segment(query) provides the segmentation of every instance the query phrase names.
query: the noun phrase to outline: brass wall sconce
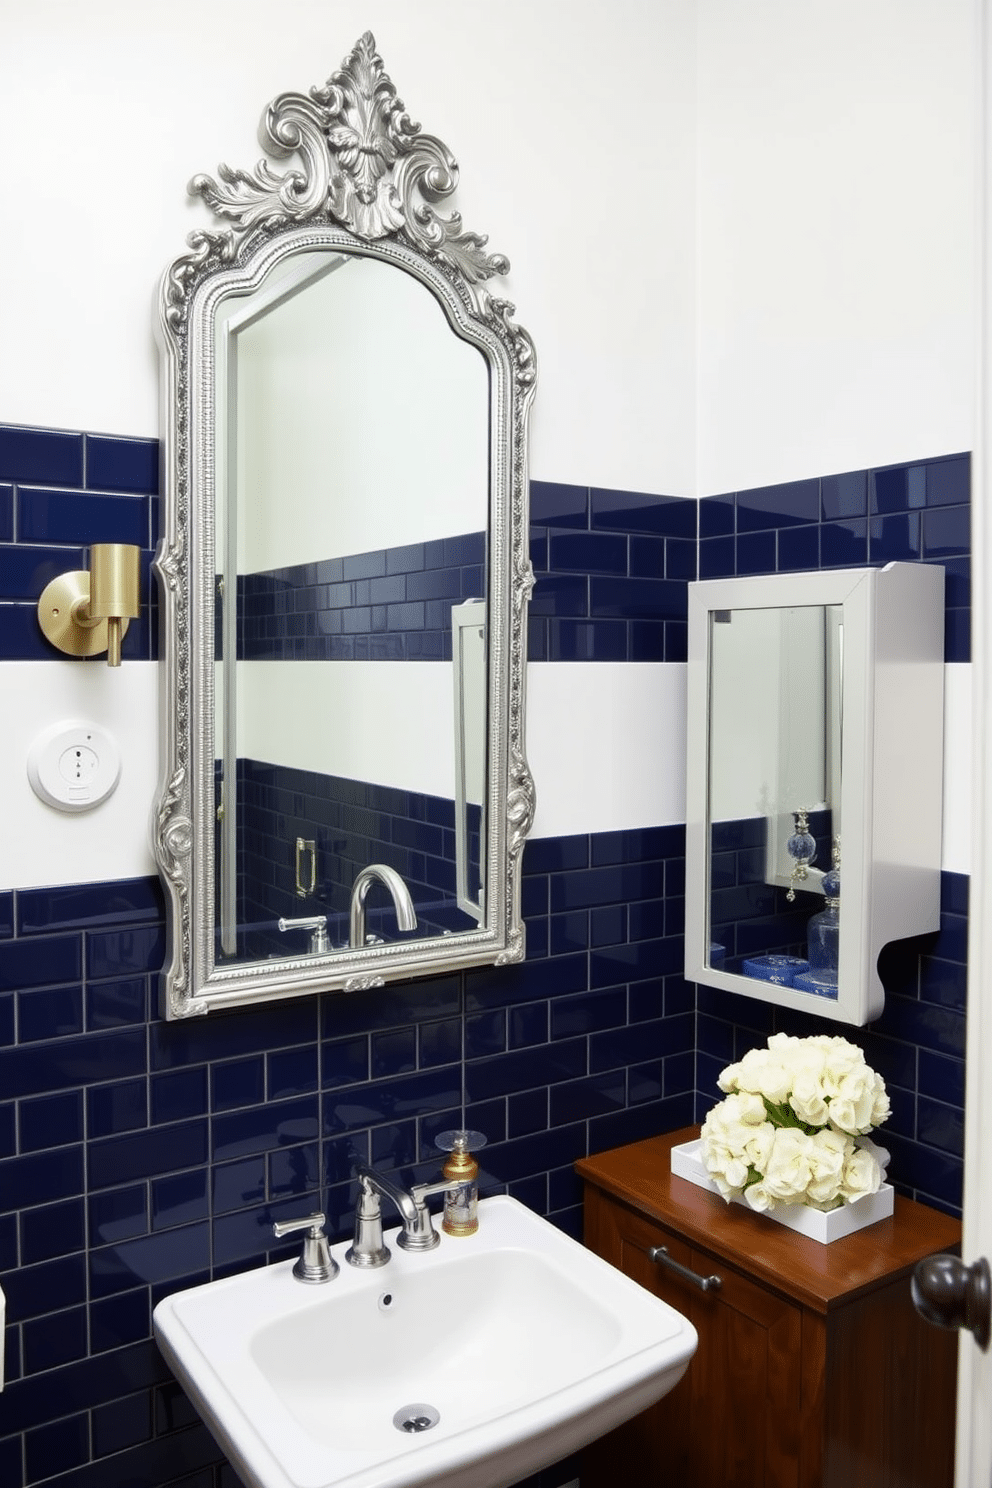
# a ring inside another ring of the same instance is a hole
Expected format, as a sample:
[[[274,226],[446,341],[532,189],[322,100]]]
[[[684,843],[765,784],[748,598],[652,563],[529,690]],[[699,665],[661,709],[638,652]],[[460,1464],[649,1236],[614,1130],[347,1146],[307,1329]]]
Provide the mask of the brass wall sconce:
[[[66,572],[51,581],[42,592],[38,604],[39,624],[46,638],[59,650],[74,657],[91,657],[106,651],[108,664],[115,667],[121,664],[121,643],[130,620],[139,614],[139,582],[140,548],[132,545],[108,543],[93,545],[90,550],[90,569]]]

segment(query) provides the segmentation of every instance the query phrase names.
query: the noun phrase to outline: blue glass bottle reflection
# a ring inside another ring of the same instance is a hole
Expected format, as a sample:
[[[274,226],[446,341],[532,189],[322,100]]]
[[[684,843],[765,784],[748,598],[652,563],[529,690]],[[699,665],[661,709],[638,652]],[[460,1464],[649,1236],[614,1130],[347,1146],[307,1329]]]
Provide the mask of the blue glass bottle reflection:
[[[829,997],[838,997],[840,920],[839,913],[840,880],[839,863],[839,843],[835,840],[833,853],[834,865],[824,876],[822,883],[826,901],[825,909],[810,919],[807,932],[809,971],[796,979],[794,985],[798,988]]]

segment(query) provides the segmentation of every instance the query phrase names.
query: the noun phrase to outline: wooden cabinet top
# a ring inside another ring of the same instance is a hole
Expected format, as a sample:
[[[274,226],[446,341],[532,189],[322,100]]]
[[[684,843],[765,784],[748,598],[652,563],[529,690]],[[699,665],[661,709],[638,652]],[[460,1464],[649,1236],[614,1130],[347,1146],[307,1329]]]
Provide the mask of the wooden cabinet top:
[[[693,1244],[739,1267],[769,1286],[820,1313],[878,1286],[911,1273],[917,1261],[935,1252],[956,1250],[961,1243],[960,1221],[897,1195],[892,1216],[856,1233],[823,1245],[739,1204],[728,1204],[720,1197],[670,1172],[671,1147],[698,1138],[698,1127],[690,1127],[582,1159],[575,1164],[579,1175],[588,1183],[673,1230]]]

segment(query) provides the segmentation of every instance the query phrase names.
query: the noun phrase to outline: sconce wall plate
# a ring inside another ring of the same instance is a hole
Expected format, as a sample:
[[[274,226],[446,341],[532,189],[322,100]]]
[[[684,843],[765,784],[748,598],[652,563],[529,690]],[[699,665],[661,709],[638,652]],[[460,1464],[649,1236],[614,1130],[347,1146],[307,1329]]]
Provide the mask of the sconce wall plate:
[[[43,590],[38,603],[39,624],[46,638],[59,650],[73,657],[91,657],[106,652],[110,666],[119,666],[121,642],[131,618],[138,616],[140,606],[139,583],[140,549],[132,545],[109,543],[94,545],[91,550],[91,569],[70,571],[56,577]]]

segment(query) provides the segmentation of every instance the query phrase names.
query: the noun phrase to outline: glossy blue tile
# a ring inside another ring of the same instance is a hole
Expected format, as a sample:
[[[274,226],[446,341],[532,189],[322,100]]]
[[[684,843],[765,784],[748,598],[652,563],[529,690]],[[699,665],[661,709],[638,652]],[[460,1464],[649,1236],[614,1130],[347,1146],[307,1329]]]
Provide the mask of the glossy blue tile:
[[[944,660],[948,663],[965,663],[971,660],[971,617],[970,610],[962,609],[952,609],[945,612]]]
[[[869,562],[878,565],[894,561],[914,562],[922,559],[924,513],[917,511],[880,516],[869,519]]]
[[[12,542],[14,535],[14,524],[13,520],[14,500],[13,484],[0,482],[0,542]]]
[[[83,435],[76,433],[63,433],[50,430],[0,426],[0,480],[7,482],[32,482],[45,484],[83,486]]]
[[[86,1241],[86,1213],[83,1199],[78,1197],[36,1208],[24,1210],[20,1216],[21,1264],[28,1267],[63,1256],[70,1256],[84,1249]]]
[[[685,579],[695,578],[696,542],[637,534],[629,537],[615,539],[625,544],[628,556],[626,569],[616,568],[617,573],[627,572],[631,577],[662,578],[667,577]],[[676,572],[666,573],[666,551],[670,547],[673,554],[673,569],[679,566],[675,555],[681,555],[687,569],[690,565],[686,553],[691,554],[691,572]],[[594,541],[609,540],[606,534],[600,534]]]
[[[779,572],[801,572],[818,570],[820,565],[820,525],[809,525],[782,529],[778,531],[777,562]]]
[[[777,533],[773,530],[739,534],[736,540],[736,571],[738,576],[775,572],[777,565]]]
[[[164,918],[164,901],[159,880],[153,876],[107,883],[93,883],[39,890],[19,890],[17,898],[17,933],[24,935],[45,934],[74,929],[98,929],[104,926],[160,921]]]
[[[91,1352],[95,1355],[149,1338],[151,1333],[149,1289],[144,1287],[102,1300],[94,1300],[89,1308],[90,1338]]]
[[[158,492],[159,470],[159,442],[152,439],[129,439],[89,434],[85,436],[85,466],[86,484],[91,489],[142,494],[154,494]]]
[[[161,968],[165,953],[164,925],[157,924],[144,927],[137,926],[123,930],[112,930],[87,934],[87,975],[92,978],[112,977],[117,978],[125,977],[135,972],[158,972]]]
[[[736,498],[737,534],[818,521],[820,517],[820,480],[813,479],[739,491]]]
[[[373,1034],[371,1040],[371,1074],[373,1079],[401,1074],[416,1069],[416,1029],[410,1028]]]
[[[148,1192],[146,1183],[114,1188],[91,1196],[88,1201],[88,1214],[91,1244],[95,1245],[145,1234],[148,1229]]]
[[[822,517],[825,521],[866,516],[868,508],[868,473],[863,470],[820,478]]]
[[[30,943],[19,941],[0,943],[0,990],[41,986],[47,984],[79,982],[82,974],[81,937],[73,934]]]
[[[867,562],[868,552],[868,525],[866,519],[851,519],[853,520],[825,522],[821,527],[820,540],[821,568],[864,566]]]
[[[123,1081],[91,1087],[87,1092],[87,1131],[90,1138],[109,1136],[146,1127],[148,1122],[147,1080],[143,1079]]]
[[[17,494],[17,530],[21,541],[43,543],[88,544],[111,541],[128,543],[147,549],[149,541],[149,522],[147,498],[138,496],[97,495],[92,493],[64,490],[48,490],[20,485]]]
[[[87,1030],[119,1027],[128,1024],[144,1023],[148,1016],[148,980],[144,976],[117,981],[88,984],[85,989],[85,1013]]]
[[[25,1460],[28,1483],[57,1474],[64,1474],[66,1470],[89,1461],[89,1417],[87,1412],[49,1422],[42,1428],[25,1432]]]
[[[634,620],[629,625],[628,655],[626,659],[632,662],[657,661],[669,661],[679,659],[670,653],[669,640],[671,622],[639,621]]]
[[[530,612],[533,617],[549,616],[581,617],[589,615],[588,579],[575,575],[557,575],[539,576],[530,601]]]
[[[586,1047],[584,1039],[578,1038],[511,1052],[469,1062],[465,1068],[465,1082],[468,1096],[473,1102],[543,1086],[552,1086],[564,1080],[584,1075],[586,1071]]]
[[[667,537],[695,539],[697,534],[697,502],[691,499],[595,488],[590,491],[591,513],[590,527],[595,531],[646,533]]]
[[[971,461],[969,455],[962,455],[928,463],[926,469],[926,506],[960,505],[969,504],[971,497]]]
[[[663,579],[609,578],[593,575],[589,581],[589,614],[594,617],[608,617],[632,619],[655,618],[685,619],[687,612],[687,584]]]
[[[557,528],[563,527],[586,530],[589,524],[589,491],[588,487],[533,480],[530,483],[530,518],[535,525]]]
[[[83,1152],[81,1146],[67,1146],[52,1150],[4,1160],[0,1164],[0,1211],[5,1213],[81,1194],[83,1190]]]
[[[92,1413],[92,1448],[94,1457],[101,1458],[150,1439],[152,1435],[152,1421],[150,1400],[147,1392],[142,1392],[96,1407]]]
[[[212,1159],[220,1160],[259,1153],[286,1143],[315,1137],[319,1130],[318,1104],[316,1096],[306,1096],[294,1100],[268,1103],[257,1109],[251,1109],[214,1116],[211,1123]]]
[[[923,533],[924,555],[931,560],[969,554],[971,539],[970,526],[970,506],[940,507],[926,511],[923,518]]]
[[[547,660],[559,662],[572,661],[628,661],[628,645],[629,627],[626,621],[600,620],[551,620],[548,632]]]
[[[561,1126],[624,1109],[627,1103],[626,1076],[625,1071],[614,1071],[607,1074],[600,1074],[573,1081],[559,1082],[551,1088],[549,1121],[552,1127]]]
[[[265,1060],[261,1054],[248,1059],[221,1063],[214,1066],[211,1072],[211,1108],[215,1113],[247,1106],[256,1106],[265,1101]]]
[[[90,1294],[94,1299],[108,1297],[133,1289],[138,1282],[153,1284],[172,1281],[206,1271],[210,1263],[210,1239],[208,1223],[201,1223],[182,1226],[107,1247],[91,1250],[89,1254]]]
[[[185,1120],[206,1114],[209,1108],[207,1069],[202,1067],[154,1074],[150,1080],[150,1118],[153,1125]]]
[[[869,477],[869,509],[871,513],[889,513],[921,508],[926,505],[926,467],[905,465],[871,471]]]
[[[42,591],[51,580],[68,570],[81,569],[84,565],[84,550],[80,548],[30,546],[25,544],[0,549],[0,598],[6,600],[37,601]]]
[[[267,1092],[269,1100],[279,1100],[295,1095],[302,1095],[316,1090],[319,1084],[318,1051],[315,1047],[303,1048],[271,1053],[267,1058]]]
[[[549,568],[557,572],[573,570],[584,573],[599,573],[626,575],[628,570],[628,541],[625,536],[608,533],[563,532],[549,536]]]
[[[735,576],[736,544],[734,536],[719,536],[702,540],[699,544],[699,579],[730,577]]]
[[[210,1170],[212,1185],[212,1200],[214,1213],[222,1213],[259,1203],[264,1199],[266,1190],[266,1168],[264,1155],[259,1154],[249,1158],[230,1162],[213,1164]]]
[[[736,532],[736,497],[732,494],[704,497],[699,504],[699,540],[732,535]]]
[[[41,1319],[25,1322],[22,1327],[24,1367],[27,1374],[34,1374],[85,1357],[88,1352],[87,1310],[85,1306],[77,1306]],[[16,1482],[15,1477],[3,1481]]]
[[[90,1190],[112,1187],[141,1178],[150,1177],[200,1165],[207,1161],[208,1149],[207,1125],[205,1121],[193,1121],[90,1142],[87,1147],[88,1182]]]
[[[81,986],[29,990],[18,994],[16,998],[19,1040],[22,1044],[81,1032],[83,1027],[83,992]]]
[[[155,1180],[151,1184],[151,1221],[153,1230],[159,1230],[193,1222],[207,1217],[209,1213],[209,1180],[207,1168],[200,1168],[193,1171]]]

